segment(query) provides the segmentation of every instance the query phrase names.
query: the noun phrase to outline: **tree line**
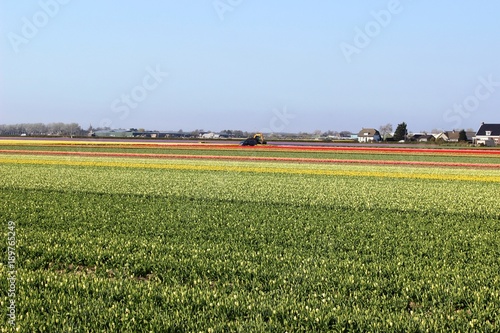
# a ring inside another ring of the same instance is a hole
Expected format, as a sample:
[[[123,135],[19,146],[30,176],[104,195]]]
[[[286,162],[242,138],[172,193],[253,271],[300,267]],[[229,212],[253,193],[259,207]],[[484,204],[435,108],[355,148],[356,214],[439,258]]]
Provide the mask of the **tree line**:
[[[54,135],[59,136],[63,135],[66,136],[77,136],[86,135],[88,132],[82,129],[79,124],[75,123],[67,123],[57,122],[55,123],[44,124],[42,123],[25,123],[5,125],[6,124],[0,124],[0,135],[9,136],[18,136],[22,135],[35,136]]]

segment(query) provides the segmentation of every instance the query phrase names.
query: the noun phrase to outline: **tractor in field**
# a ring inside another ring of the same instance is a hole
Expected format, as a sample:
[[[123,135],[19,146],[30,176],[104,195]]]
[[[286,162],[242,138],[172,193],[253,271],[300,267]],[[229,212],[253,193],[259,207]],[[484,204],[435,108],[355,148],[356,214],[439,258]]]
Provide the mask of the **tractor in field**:
[[[240,143],[241,146],[253,146],[258,145],[267,144],[267,141],[265,141],[264,136],[262,133],[257,133],[252,137],[250,137],[241,142]]]

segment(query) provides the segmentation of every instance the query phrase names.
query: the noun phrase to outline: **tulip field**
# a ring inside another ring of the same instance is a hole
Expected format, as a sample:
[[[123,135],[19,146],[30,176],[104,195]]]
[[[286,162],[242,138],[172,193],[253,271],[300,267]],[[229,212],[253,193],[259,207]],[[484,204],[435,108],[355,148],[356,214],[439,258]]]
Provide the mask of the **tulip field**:
[[[234,144],[181,143],[81,140],[0,140],[0,222],[1,226],[0,295],[0,332],[427,332],[499,332],[500,324],[500,149],[453,149],[291,146],[240,147]]]

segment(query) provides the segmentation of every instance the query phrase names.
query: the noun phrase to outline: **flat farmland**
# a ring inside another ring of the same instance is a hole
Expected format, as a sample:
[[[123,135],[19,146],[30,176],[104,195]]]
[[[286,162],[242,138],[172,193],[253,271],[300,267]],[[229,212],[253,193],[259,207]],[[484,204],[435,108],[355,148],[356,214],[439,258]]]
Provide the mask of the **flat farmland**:
[[[500,150],[446,149],[334,148],[274,146],[258,147],[206,144],[175,144],[75,141],[4,141],[0,141],[0,219],[2,226],[1,276],[8,276],[9,226],[15,225],[15,309],[17,330],[24,332],[298,332],[376,332],[467,331],[496,332],[500,330]],[[2,332],[9,332],[9,286],[13,282],[3,278],[0,285]]]

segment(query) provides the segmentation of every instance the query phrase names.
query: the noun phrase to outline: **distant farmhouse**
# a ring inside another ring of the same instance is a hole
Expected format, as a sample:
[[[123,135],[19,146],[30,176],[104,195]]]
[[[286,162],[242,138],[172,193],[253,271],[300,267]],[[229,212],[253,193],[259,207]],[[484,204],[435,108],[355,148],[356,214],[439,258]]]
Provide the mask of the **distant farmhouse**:
[[[382,138],[379,131],[373,128],[364,128],[357,134],[358,142],[365,143],[373,142],[377,142],[381,141]]]
[[[226,133],[202,132],[196,133],[190,132],[186,132],[178,131],[180,132],[170,131],[151,131],[139,130],[132,128],[130,129],[112,129],[95,131],[91,131],[89,134],[90,136],[99,137],[106,137],[129,138],[173,138],[171,139],[187,138],[196,139],[194,138],[211,139],[226,139],[232,136]]]
[[[132,130],[120,129],[111,129],[107,130],[103,130],[91,131],[90,134],[91,136],[100,137],[133,137],[133,132]]]
[[[459,142],[460,132],[455,130],[451,131],[445,131],[438,134],[434,135],[434,137],[436,141],[441,140],[447,142]],[[476,134],[475,132],[467,131],[466,134],[467,140],[468,142],[472,142]]]
[[[422,133],[415,133],[417,134],[413,134],[410,138],[411,141],[424,142],[434,142],[436,139],[434,135]]]
[[[500,145],[500,124],[488,124],[482,123],[473,140],[473,143],[477,145],[491,146]]]
[[[90,136],[101,137],[108,137],[127,138],[131,138],[135,137],[140,138],[184,138],[192,136],[190,133],[178,132],[153,131],[139,131],[135,129],[111,129],[109,130],[102,130],[96,131],[91,132]]]

